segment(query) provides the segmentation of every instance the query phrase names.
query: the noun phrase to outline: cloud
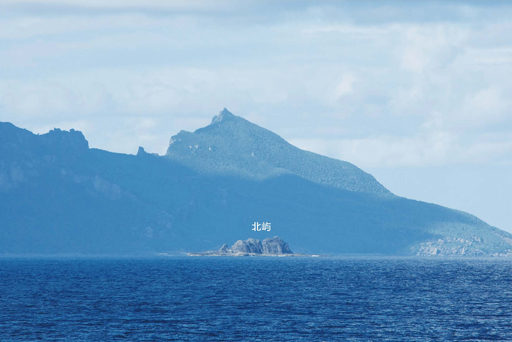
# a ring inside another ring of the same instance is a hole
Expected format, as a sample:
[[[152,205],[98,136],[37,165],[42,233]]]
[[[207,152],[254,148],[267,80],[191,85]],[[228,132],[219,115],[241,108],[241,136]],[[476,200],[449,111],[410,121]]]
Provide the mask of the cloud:
[[[148,79],[133,83],[129,87],[129,97],[125,105],[124,111],[128,111],[134,113],[140,113],[144,112],[154,114],[160,113],[174,109],[180,102],[181,99],[178,93],[179,89],[168,83],[163,83],[159,77],[154,79]]]
[[[5,115],[13,115],[18,118],[34,119],[35,118],[54,118],[88,116],[92,114],[102,113],[115,110],[115,104],[111,94],[101,82],[94,82],[78,89],[74,88],[70,85],[58,81],[25,83],[17,81],[9,81],[7,82],[0,82],[0,105],[3,109]]]
[[[448,156],[451,150],[453,149],[454,139],[449,133],[437,133],[429,136],[400,138],[387,136],[380,137],[359,139],[319,140],[295,140],[291,142],[301,148],[330,156],[331,157],[348,161],[362,167],[374,167],[376,166],[385,167],[422,166],[442,163]]]
[[[14,83],[2,84],[1,88],[3,96],[0,97],[1,104],[5,111],[19,115],[29,117],[49,117],[56,116],[70,110],[76,101],[76,96],[72,90],[57,82],[49,82],[38,85],[30,85],[18,84]]]
[[[164,10],[178,12],[187,11],[191,11],[202,12],[216,10],[224,10],[236,7],[229,1],[207,1],[175,0],[171,1],[163,0],[111,0],[107,2],[99,0],[2,0],[2,7],[12,10],[18,9],[22,9],[29,12],[39,9],[39,10],[47,8],[56,13],[68,13],[73,10],[83,15],[84,10],[91,9],[98,9],[124,11]],[[90,12],[84,13],[90,15]]]
[[[405,37],[405,45],[403,49],[401,63],[402,68],[414,72],[421,73],[428,66],[430,70],[434,68],[446,68],[456,58],[457,54],[462,52],[461,47],[468,38],[468,31],[466,28],[453,25],[440,24],[432,25],[413,26],[406,29]]]
[[[497,159],[504,159],[512,157],[512,144],[511,140],[493,141],[479,141],[466,146],[462,145],[459,137],[447,132],[433,132],[435,133],[399,138],[401,137],[384,136],[372,138],[356,139],[296,139],[289,141],[300,148],[350,162],[361,167],[390,167],[394,168],[407,167],[421,167],[452,164],[484,164]]]
[[[373,25],[365,26],[350,24],[334,24],[332,25],[315,25],[302,30],[302,34],[318,37],[327,34],[333,34],[347,36],[353,39],[378,39],[384,37],[396,29],[398,25],[394,24],[389,24],[378,26]]]
[[[428,56],[420,49],[410,46],[405,48],[402,58],[402,66],[404,69],[416,72],[421,72],[430,60]]]
[[[335,98],[338,99],[346,95],[351,93],[353,91],[352,84],[354,83],[355,79],[352,75],[344,75],[340,83],[336,86],[335,91]]]
[[[500,89],[496,87],[490,87],[465,95],[460,113],[460,118],[465,125],[474,126],[476,125],[481,127],[482,124],[486,124],[498,122],[505,118],[507,114],[511,114],[512,107],[509,100],[505,100]]]
[[[126,14],[122,15],[116,14],[99,17],[94,17],[90,18],[86,17],[67,16],[59,17],[44,17],[35,15],[16,17],[3,18],[3,25],[4,29],[0,32],[0,39],[11,40],[26,39],[34,37],[54,36],[60,34],[82,34],[86,32],[94,33],[99,29],[103,30],[116,29],[132,29],[135,22],[140,29],[147,29],[159,27],[164,24],[163,20],[159,19],[152,20],[146,16],[139,14]],[[171,24],[167,21],[167,25]]]

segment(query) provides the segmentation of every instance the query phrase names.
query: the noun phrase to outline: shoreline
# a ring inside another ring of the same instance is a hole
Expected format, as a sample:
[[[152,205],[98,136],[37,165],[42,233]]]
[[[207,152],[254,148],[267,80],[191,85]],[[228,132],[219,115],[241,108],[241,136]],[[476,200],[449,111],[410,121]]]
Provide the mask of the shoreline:
[[[246,253],[241,252],[235,253],[230,253],[208,252],[204,252],[202,253],[187,253],[187,256],[196,257],[319,257],[322,255],[317,255],[299,254],[295,253],[275,254]]]

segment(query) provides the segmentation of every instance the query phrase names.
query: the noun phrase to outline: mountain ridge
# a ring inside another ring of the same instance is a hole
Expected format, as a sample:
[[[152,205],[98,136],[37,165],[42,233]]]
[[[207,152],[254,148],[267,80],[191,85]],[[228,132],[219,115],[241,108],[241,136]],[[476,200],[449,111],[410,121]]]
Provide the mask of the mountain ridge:
[[[180,252],[219,249],[225,241],[238,240],[241,236],[257,239],[278,235],[294,246],[298,253],[315,254],[353,253],[357,254],[471,256],[512,256],[512,235],[490,226],[473,215],[436,205],[376,192],[354,191],[310,180],[287,171],[260,180],[238,174],[201,172],[171,158],[147,153],[141,148],[136,155],[127,155],[90,148],[82,132],[54,130],[44,135],[37,135],[8,123],[0,123],[0,253],[68,253],[99,254]],[[251,232],[250,227],[256,221],[272,222],[272,232]],[[218,127],[230,122],[229,116],[213,123]],[[186,155],[193,159],[199,156],[189,151]]]
[[[166,154],[167,158],[183,164],[198,172],[202,172],[206,174],[234,174],[238,176],[244,176],[254,179],[264,179],[287,173],[294,174],[317,183],[340,188],[351,191],[358,191],[393,195],[390,191],[380,184],[374,177],[348,162],[330,158],[311,152],[302,150],[290,144],[278,135],[231,113],[226,108],[214,117],[209,125],[192,132],[182,131],[172,137]]]

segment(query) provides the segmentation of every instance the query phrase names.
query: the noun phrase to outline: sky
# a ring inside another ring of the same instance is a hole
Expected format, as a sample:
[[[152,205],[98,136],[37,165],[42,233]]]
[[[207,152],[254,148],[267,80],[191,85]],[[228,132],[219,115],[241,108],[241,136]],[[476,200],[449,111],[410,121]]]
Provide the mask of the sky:
[[[91,147],[117,152],[135,154],[139,145],[149,152],[164,154],[171,136],[182,130],[192,131],[209,124],[213,116],[226,107],[233,113],[273,131],[300,148],[350,162],[370,173],[395,194],[468,212],[499,228],[512,232],[512,33],[512,2],[474,1],[402,2],[187,1],[127,0],[123,1],[71,0],[36,1],[2,0],[0,4],[0,121],[8,121],[37,133],[45,133],[54,128],[82,130]]]

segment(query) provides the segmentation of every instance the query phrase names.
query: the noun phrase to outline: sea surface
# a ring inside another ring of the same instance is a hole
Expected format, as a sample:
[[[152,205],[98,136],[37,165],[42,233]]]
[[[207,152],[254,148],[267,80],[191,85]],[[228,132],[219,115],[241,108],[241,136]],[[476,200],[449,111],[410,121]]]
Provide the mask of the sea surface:
[[[0,341],[111,341],[122,340],[147,341],[512,341],[512,260],[498,259],[427,259],[346,257],[342,258],[231,258],[155,257],[147,258],[0,258]]]

